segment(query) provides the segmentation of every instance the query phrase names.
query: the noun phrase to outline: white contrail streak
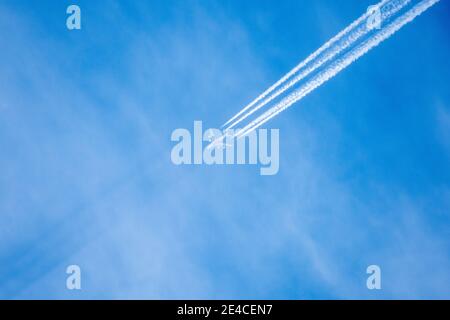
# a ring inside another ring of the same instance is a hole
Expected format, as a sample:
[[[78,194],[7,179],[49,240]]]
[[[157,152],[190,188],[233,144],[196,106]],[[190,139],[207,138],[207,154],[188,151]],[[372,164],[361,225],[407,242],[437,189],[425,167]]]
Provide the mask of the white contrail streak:
[[[366,13],[351,24],[337,35],[331,39],[327,42],[321,47],[284,76],[269,88],[234,116],[225,123],[222,127],[226,126],[228,124],[237,118],[243,113],[250,108],[263,99],[273,91],[279,86],[285,82],[292,76],[307,65],[307,64],[315,59],[324,51],[330,47],[345,36],[354,28],[367,18],[368,14]],[[387,2],[389,0],[384,0],[383,3]]]
[[[347,53],[341,58],[335,60],[329,66],[322,70],[315,76],[304,84],[301,87],[246,126],[236,132],[235,137],[240,138],[246,135],[291,106],[336,75],[382,42],[390,37],[404,26],[415,19],[415,18],[441,0],[423,0],[411,9],[377,32],[362,43]]]
[[[367,20],[371,14],[367,12],[312,54],[263,93],[224,124],[222,127],[227,126],[226,129],[231,129],[244,120],[249,116],[263,107],[300,81],[308,76],[313,72],[321,67],[326,63],[345,50],[350,47],[362,37],[366,35],[371,31],[367,26]],[[380,9],[381,15],[381,21],[387,20],[393,15],[406,6],[412,0],[383,0],[375,6]]]

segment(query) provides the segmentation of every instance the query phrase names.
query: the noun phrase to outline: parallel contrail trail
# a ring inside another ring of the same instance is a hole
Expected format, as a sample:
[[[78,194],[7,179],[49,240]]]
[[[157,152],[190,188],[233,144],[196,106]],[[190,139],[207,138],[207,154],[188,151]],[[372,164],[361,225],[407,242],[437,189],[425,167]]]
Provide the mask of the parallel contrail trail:
[[[293,87],[302,80],[306,80],[297,89],[247,125],[233,134],[233,137],[243,137],[286,109],[304,97],[340,72],[369,51],[391,36],[405,25],[413,20],[422,13],[441,0],[424,0],[420,1],[408,0],[384,0],[377,5],[381,12],[381,22],[385,24],[379,30],[367,28],[366,21],[369,17],[368,13],[362,16],[301,63],[227,122],[224,126],[231,123],[226,129],[230,129],[258,110],[264,107],[284,92]],[[225,137],[221,136],[210,144],[215,145],[223,141]],[[408,4],[412,2],[418,3],[414,6]],[[408,9],[405,13],[404,9]],[[291,77],[296,74],[296,77]]]
[[[254,130],[266,122],[298,101],[346,68],[373,48],[377,46],[382,42],[390,37],[408,23],[414,20],[415,18],[441,0],[423,0],[411,9],[375,34],[363,43],[345,54],[343,58],[338,59],[293,93],[284,99],[262,115],[242,129],[237,132],[235,136],[239,138]]]
[[[261,108],[301,80],[303,79],[357,41],[359,39],[370,31],[366,25],[370,14],[367,12],[326,43],[303,61],[288,73],[229,120],[222,126],[230,129]],[[380,18],[384,20],[388,18],[410,2],[412,0],[383,0],[378,5],[382,14]],[[280,88],[279,87],[289,80],[289,82]],[[258,103],[255,107],[252,106]],[[244,114],[248,109],[249,111]]]
[[[315,59],[326,50],[338,41],[345,37],[357,26],[367,19],[369,13],[365,13],[364,15],[359,18],[347,27],[317,50],[279,80],[244,108],[234,116],[225,123],[222,127],[226,126],[234,120],[257,103],[263,99],[300,70],[304,68],[308,64]],[[384,0],[379,4],[384,4],[390,0]],[[233,125],[227,126],[232,127]]]

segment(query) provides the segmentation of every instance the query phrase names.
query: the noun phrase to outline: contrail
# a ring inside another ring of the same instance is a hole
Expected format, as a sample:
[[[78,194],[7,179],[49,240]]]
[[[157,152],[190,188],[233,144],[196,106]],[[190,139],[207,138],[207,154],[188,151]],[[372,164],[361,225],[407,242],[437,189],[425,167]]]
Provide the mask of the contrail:
[[[380,10],[380,22],[384,24],[380,29],[372,29],[367,26],[370,15],[366,13],[311,55],[227,122],[224,126],[231,123],[224,131],[230,129],[258,110],[267,105],[283,93],[292,88],[302,80],[306,80],[294,91],[283,98],[272,107],[247,125],[233,133],[233,137],[241,138],[257,128],[307,95],[364,55],[369,51],[391,36],[422,13],[441,0],[423,0],[419,1],[409,0],[385,0],[376,5]],[[225,139],[225,135],[216,139],[211,143],[210,147],[217,145]],[[411,2],[417,3],[413,7]]]
[[[239,138],[244,136],[254,130],[298,101],[336,75],[382,42],[390,37],[405,25],[411,22],[418,16],[440,1],[441,0],[422,0],[411,9],[380,30],[360,45],[351,50],[342,57],[337,59],[326,68],[304,84],[298,89],[255,120],[236,133],[235,137]]]
[[[359,18],[347,27],[317,50],[279,80],[264,92],[234,116],[221,126],[224,127],[226,126],[238,117],[247,110],[263,99],[272,92],[278,87],[285,82],[292,76],[309,63],[315,59],[323,52],[329,48],[338,41],[349,34],[354,28],[367,19],[369,13],[365,13],[364,15]],[[381,4],[385,3],[390,0],[384,0]]]
[[[230,129],[234,127],[249,116],[260,109],[290,88],[332,59],[337,55],[352,45],[372,30],[367,27],[367,20],[371,14],[367,12],[326,43],[278,81],[238,113],[225,123],[222,127],[227,126],[226,129]],[[388,19],[408,4],[412,0],[384,0],[375,6],[380,9],[380,20],[384,21]],[[283,83],[284,85],[280,88]]]

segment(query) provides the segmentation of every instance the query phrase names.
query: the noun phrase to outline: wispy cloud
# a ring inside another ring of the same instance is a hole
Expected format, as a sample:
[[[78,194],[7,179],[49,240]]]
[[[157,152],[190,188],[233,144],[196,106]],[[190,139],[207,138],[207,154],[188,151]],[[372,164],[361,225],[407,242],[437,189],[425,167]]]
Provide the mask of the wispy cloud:
[[[8,45],[0,51],[0,88],[2,99],[0,135],[2,174],[0,178],[0,297],[11,298],[324,298],[374,297],[365,289],[365,269],[369,263],[381,264],[385,277],[383,297],[449,296],[441,281],[449,278],[447,229],[432,219],[450,207],[439,185],[414,196],[405,185],[397,186],[366,171],[378,163],[367,153],[376,144],[364,142],[364,146],[356,149],[347,135],[356,131],[325,110],[332,110],[320,99],[317,113],[283,120],[282,147],[288,146],[296,152],[282,153],[280,174],[264,180],[250,168],[180,168],[170,165],[170,135],[174,128],[190,126],[195,118],[216,124],[236,101],[243,101],[248,91],[255,91],[276,72],[262,63],[248,30],[238,19],[199,4],[186,10],[183,1],[155,26],[148,17],[155,11],[139,1],[140,15],[136,17],[119,5],[104,12],[104,4],[89,3],[89,12],[99,20],[91,20],[85,34],[47,33],[38,28],[42,24],[26,20],[20,10],[2,10],[0,35]],[[65,266],[78,263],[82,269],[82,292],[68,292],[65,287]],[[104,27],[107,21],[123,21],[110,34]],[[351,145],[351,156],[342,157],[342,149]],[[373,117],[357,117],[353,111],[351,119],[363,121]],[[367,87],[368,80],[358,90]]]

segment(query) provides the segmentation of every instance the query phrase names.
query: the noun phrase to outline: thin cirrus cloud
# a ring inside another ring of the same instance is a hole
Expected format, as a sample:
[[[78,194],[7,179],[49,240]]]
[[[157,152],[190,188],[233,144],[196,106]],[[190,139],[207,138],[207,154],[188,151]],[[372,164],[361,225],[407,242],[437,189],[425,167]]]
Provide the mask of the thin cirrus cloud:
[[[427,164],[440,168],[445,178],[445,167],[438,162],[423,162],[412,147],[404,146],[405,135],[386,125],[381,131],[373,110],[397,110],[391,116],[408,114],[376,93],[376,85],[369,98],[357,106],[348,90],[338,94],[332,83],[351,84],[355,93],[373,85],[380,77],[363,62],[329,85],[329,92],[310,96],[316,108],[302,108],[303,113],[281,120],[281,173],[264,180],[251,168],[180,168],[170,164],[170,133],[174,128],[191,126],[194,118],[215,124],[235,103],[246,99],[284,69],[273,67],[275,56],[263,55],[255,44],[259,31],[251,28],[255,19],[268,14],[264,2],[252,3],[251,13],[237,5],[231,12],[202,3],[181,1],[170,9],[139,3],[139,10],[122,6],[120,0],[104,14],[104,4],[80,3],[99,19],[87,21],[81,34],[68,34],[66,30],[45,29],[55,11],[41,12],[42,19],[27,17],[11,3],[7,11],[3,6],[0,33],[8,46],[0,52],[2,101],[0,139],[3,152],[0,157],[5,173],[1,178],[0,296],[9,298],[372,298],[365,286],[367,265],[376,263],[383,267],[383,297],[448,297],[449,246],[445,219],[445,184],[424,180],[419,191],[409,188],[420,176],[403,181],[402,170],[413,174],[419,168],[435,179]],[[83,273],[83,291],[76,293],[65,290],[65,266],[79,263]],[[390,44],[404,46],[421,31],[410,28]],[[307,44],[283,48],[283,54],[311,51]],[[316,6],[331,9],[338,21],[341,14],[333,0]],[[423,119],[427,109],[414,101],[408,106]],[[385,46],[383,64],[392,67],[390,46]],[[410,93],[407,86],[397,86],[393,87],[400,98]],[[418,44],[417,53],[411,52],[411,61],[427,51]],[[367,142],[364,130],[381,133]],[[334,112],[347,108],[352,111],[352,118]],[[313,33],[309,36],[318,44],[327,39]],[[391,146],[403,147],[402,152],[391,153]],[[384,131],[391,138],[381,145]],[[156,23],[151,14],[165,17]],[[415,117],[411,123],[425,128]],[[354,9],[355,17],[366,4]],[[297,4],[310,9],[309,1]],[[404,165],[393,171],[397,160]],[[337,104],[329,107],[329,98]],[[427,75],[418,69],[421,78]],[[120,27],[110,22],[120,21]],[[291,152],[282,151],[288,145]]]

